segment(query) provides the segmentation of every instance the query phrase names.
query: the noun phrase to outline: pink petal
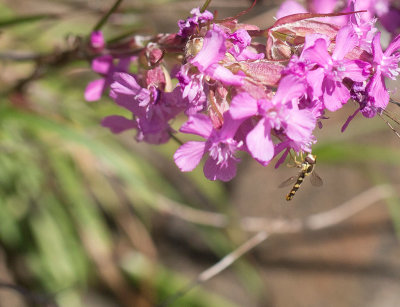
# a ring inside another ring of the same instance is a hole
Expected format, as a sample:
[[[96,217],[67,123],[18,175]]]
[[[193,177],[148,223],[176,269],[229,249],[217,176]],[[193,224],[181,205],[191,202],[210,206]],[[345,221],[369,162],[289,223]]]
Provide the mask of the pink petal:
[[[203,46],[199,53],[195,57],[195,58],[191,60],[191,63],[199,68],[203,72],[210,66],[215,63],[221,60],[225,55],[226,50],[225,43],[225,35],[222,30],[218,26],[214,25],[214,28],[206,33],[203,43]]]
[[[400,34],[393,39],[385,51],[384,55],[385,54],[387,56],[392,55],[392,53],[400,48]],[[400,22],[400,15],[397,21],[399,24]]]
[[[218,64],[213,64],[206,69],[205,72],[208,75],[212,78],[220,81],[226,85],[241,86],[243,83],[244,76],[238,75],[233,74],[230,70]]]
[[[217,161],[211,158],[208,158],[204,165],[203,171],[204,171],[205,176],[207,179],[215,181],[216,180],[220,180],[225,182],[229,181],[235,177],[237,168],[236,165],[237,163],[238,162],[231,158],[227,165],[217,165]]]
[[[378,70],[372,78],[368,85],[367,84],[367,89],[368,95],[372,97],[374,100],[374,106],[379,107],[385,109],[389,101],[390,96],[386,88],[385,84],[384,79],[379,70]]]
[[[301,110],[292,109],[289,113],[289,118],[287,122],[287,126],[286,131],[287,136],[294,141],[299,142],[306,142],[310,137],[315,127],[316,123],[316,119],[310,111],[305,109]]]
[[[376,63],[381,63],[383,57],[383,53],[380,42],[380,37],[381,33],[379,32],[378,32],[373,39],[372,44],[372,49],[374,57],[373,60]]]
[[[379,21],[382,25],[388,32],[395,33],[398,28],[400,28],[400,10],[396,8],[392,7],[391,7],[390,11],[380,16],[379,17]]]
[[[253,157],[257,160],[263,165],[267,165],[269,161],[273,158],[274,152],[274,146],[271,138],[270,131],[270,126],[265,121],[265,119],[261,119],[254,128],[254,129],[249,132],[246,138],[246,142],[248,149]]]
[[[205,148],[205,142],[190,141],[184,144],[178,148],[174,155],[174,160],[179,169],[184,172],[191,171],[199,164],[204,154]]]
[[[137,82],[135,78],[131,75],[127,73],[121,72],[116,72],[118,73],[114,73],[113,78],[115,82],[111,84],[111,89],[119,94],[134,95],[138,94],[141,90],[146,91],[150,94],[150,93],[147,89],[143,89]]]
[[[102,56],[95,58],[92,62],[92,70],[98,73],[106,75],[111,69],[113,63],[113,59],[112,56],[108,55],[104,55],[106,56]]]
[[[341,62],[344,69],[345,68],[343,72],[344,76],[349,78],[354,81],[359,82],[361,82],[365,80],[369,77],[371,65],[368,63],[363,61],[357,60],[344,60]]]
[[[90,82],[87,86],[84,92],[84,97],[86,101],[96,101],[100,99],[102,95],[105,85],[105,80],[104,78],[102,79],[98,79]]]
[[[299,98],[305,94],[305,85],[301,82],[297,80],[295,76],[291,75],[290,75],[283,77],[280,82],[276,93],[272,100],[274,104],[279,103],[283,103],[291,101],[294,99]]]
[[[237,120],[233,119],[230,113],[229,112],[225,112],[223,116],[223,125],[219,131],[219,136],[220,134],[221,139],[227,139],[234,138],[235,135],[239,127],[242,123],[242,121]]]
[[[310,6],[310,8],[311,12],[316,13],[326,14],[329,13],[333,13],[337,3],[337,0],[312,0]]]
[[[238,94],[232,99],[232,101],[229,110],[229,112],[231,115],[233,119],[244,119],[252,116],[256,114],[257,114],[258,109],[257,100],[255,99],[250,95],[246,92],[242,92]]]
[[[329,37],[325,36],[327,35],[316,33],[306,35],[305,42],[303,49],[304,50],[308,49],[314,46],[316,41],[319,39],[325,40],[327,45],[330,41]],[[302,55],[299,59],[303,59]]]
[[[116,71],[119,71],[124,72],[128,71],[130,63],[134,61],[139,57],[135,56],[128,56],[130,57],[125,57],[119,58],[119,60],[115,67]]]
[[[210,135],[213,129],[213,127],[210,118],[204,114],[199,113],[194,115],[190,116],[187,122],[183,124],[179,131],[183,133],[186,133],[198,135],[203,137],[207,139]]]
[[[290,0],[286,0],[286,1],[282,3],[278,10],[276,14],[276,18],[279,19],[286,16],[299,13],[307,13],[307,10],[300,4],[296,1]]]
[[[112,115],[104,118],[101,123],[102,126],[107,127],[111,130],[112,133],[120,133],[127,130],[132,129],[137,127],[136,122],[132,120],[130,120],[122,116],[114,115]]]
[[[104,48],[105,44],[104,36],[103,35],[101,31],[93,31],[90,36],[90,43],[93,48],[100,50]]]
[[[277,168],[284,162],[289,153],[289,151],[290,147],[288,150],[287,142],[283,142],[285,143],[280,143],[275,146],[275,151],[274,156],[277,156],[281,151],[285,150],[285,151],[281,156],[276,163],[274,167]]]
[[[127,73],[115,73],[114,76],[115,81],[110,86],[111,90],[109,95],[115,100],[117,104],[129,110],[138,116],[143,115],[145,111],[145,107],[151,102],[151,98],[150,91],[142,87],[137,83],[135,78],[131,75]]]
[[[331,58],[330,54],[329,54],[327,49],[329,44],[328,42],[328,38],[324,36],[318,34],[318,38],[314,41],[314,44],[310,47],[306,49],[304,49],[301,55],[301,58],[304,59],[308,60],[312,63],[316,63],[321,65],[322,66],[329,65],[330,63],[329,62]],[[307,40],[311,39],[311,40],[315,38],[314,35],[308,35],[306,38],[306,43],[307,45]]]
[[[243,50],[238,54],[235,54],[233,51],[234,48],[232,48],[228,51],[234,55],[236,60],[239,61],[256,60],[260,60],[264,58],[266,56],[262,53],[257,53],[247,48]]]
[[[322,83],[324,79],[324,72],[323,68],[319,68],[315,70],[313,70],[308,72],[307,76],[307,80],[308,84],[312,87],[313,91],[313,95],[316,99],[323,95],[322,94]]]
[[[323,82],[323,90],[324,92],[323,97],[323,101],[326,108],[330,111],[335,111],[341,108],[343,104],[344,104],[350,99],[350,95],[349,91],[342,83],[332,80],[326,77]]]
[[[358,39],[356,34],[351,26],[346,26],[342,28],[341,28],[338,33],[336,37],[336,44],[332,57],[335,60],[340,60],[344,58],[348,52],[352,50],[358,43]]]

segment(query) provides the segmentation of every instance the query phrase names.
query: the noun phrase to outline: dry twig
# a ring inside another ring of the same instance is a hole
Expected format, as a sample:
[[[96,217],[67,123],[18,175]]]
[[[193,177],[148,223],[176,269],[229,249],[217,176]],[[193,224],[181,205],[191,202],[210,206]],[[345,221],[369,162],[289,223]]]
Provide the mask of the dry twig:
[[[276,234],[295,233],[305,231],[311,231],[334,226],[344,221],[379,201],[394,195],[389,185],[383,184],[371,188],[363,192],[335,208],[324,212],[315,214],[303,219],[293,219],[289,220],[277,219],[271,219],[259,217],[245,217],[239,220],[239,227],[246,232],[256,232],[265,231],[271,234]],[[226,228],[230,223],[229,219],[223,214],[196,209],[159,195],[158,200],[154,205],[155,209],[159,210],[160,212],[169,214],[191,223],[218,228]]]
[[[384,185],[386,184],[373,187],[363,192],[339,206],[333,209],[324,212],[311,215],[304,220],[299,219],[287,220],[282,220],[251,217],[246,217],[240,220],[240,225],[243,230],[250,232],[258,232],[236,249],[224,257],[218,262],[198,275],[195,279],[182,289],[166,300],[160,307],[164,307],[168,306],[187,293],[198,285],[207,281],[214,277],[231,265],[242,256],[263,242],[269,237],[274,234],[283,234],[296,233],[304,231],[315,231],[334,226],[344,221],[377,202],[393,195],[389,185]],[[189,222],[221,228],[227,227],[229,223],[227,217],[221,214],[203,211],[188,207],[160,196],[158,205],[158,209],[185,220]]]

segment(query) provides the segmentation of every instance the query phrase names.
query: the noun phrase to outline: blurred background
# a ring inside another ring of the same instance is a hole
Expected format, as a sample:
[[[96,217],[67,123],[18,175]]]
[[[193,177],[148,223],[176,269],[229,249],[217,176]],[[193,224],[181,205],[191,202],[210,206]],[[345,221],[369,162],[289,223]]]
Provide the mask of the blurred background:
[[[63,52],[72,46],[78,37],[87,37],[93,27],[115,1],[95,0],[2,0],[0,6],[0,307],[50,306],[73,307],[156,306],[181,289],[202,272],[243,243],[259,229],[270,226],[267,221],[302,219],[337,207],[365,191],[383,184],[390,193],[369,193],[370,197],[379,200],[345,221],[325,229],[273,235],[226,270],[174,302],[170,306],[226,307],[297,306],[400,306],[400,205],[399,201],[400,171],[400,140],[378,116],[372,119],[357,117],[343,134],[340,129],[347,117],[357,108],[350,103],[324,121],[324,128],[315,132],[319,142],[313,147],[318,157],[317,171],[324,181],[323,187],[316,188],[306,181],[291,203],[284,201],[289,188],[277,189],[280,183],[298,171],[284,166],[275,171],[272,165],[265,168],[244,156],[237,177],[228,183],[206,181],[199,166],[193,173],[182,174],[173,163],[172,155],[179,145],[172,142],[162,147],[136,143],[132,131],[116,136],[100,126],[102,117],[122,112],[106,95],[100,102],[84,102],[83,93],[87,83],[96,78],[87,60],[71,59]],[[157,0],[125,0],[103,29],[107,39],[128,32],[147,34],[177,31],[176,20],[186,18],[191,8],[201,6],[203,1]],[[273,17],[281,1],[264,0],[240,20],[265,28],[273,23]],[[232,16],[248,7],[252,1],[240,0],[213,0],[209,10],[218,10],[218,17]],[[57,54],[60,59],[49,69],[36,69],[37,54]],[[240,221],[248,216],[266,220],[265,225],[249,224],[245,230]],[[394,99],[400,100],[395,83],[390,83]],[[396,105],[390,108],[395,117],[400,110]]]

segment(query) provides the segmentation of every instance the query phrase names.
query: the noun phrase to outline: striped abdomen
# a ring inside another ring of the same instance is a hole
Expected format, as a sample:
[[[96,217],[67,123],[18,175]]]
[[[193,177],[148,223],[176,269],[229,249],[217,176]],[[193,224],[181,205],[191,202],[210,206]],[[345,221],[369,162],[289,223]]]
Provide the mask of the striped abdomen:
[[[311,174],[314,168],[314,165],[316,164],[311,164],[307,162],[304,162],[301,168],[303,168],[302,169],[296,181],[296,182],[289,193],[287,194],[286,199],[288,201],[289,201],[293,198],[297,191],[300,187],[304,180],[305,176],[307,176]]]

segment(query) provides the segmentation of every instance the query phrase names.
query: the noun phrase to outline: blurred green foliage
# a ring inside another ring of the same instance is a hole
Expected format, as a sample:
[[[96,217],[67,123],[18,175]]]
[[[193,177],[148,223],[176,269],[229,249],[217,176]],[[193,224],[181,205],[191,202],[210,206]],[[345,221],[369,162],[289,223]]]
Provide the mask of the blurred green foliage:
[[[83,98],[83,91],[87,82],[97,76],[91,73],[82,73],[81,68],[89,67],[89,62],[73,61],[66,66],[53,67],[40,80],[31,82],[27,91],[21,94],[10,91],[14,83],[4,85],[0,105],[0,243],[9,259],[11,272],[23,270],[24,274],[14,274],[15,283],[27,285],[30,290],[48,294],[61,306],[87,306],[83,299],[89,290],[101,285],[122,306],[137,306],[142,301],[142,306],[151,306],[162,301],[182,288],[189,280],[176,272],[163,266],[162,257],[156,258],[154,243],[151,237],[152,219],[158,194],[184,200],[180,190],[146,159],[147,153],[135,151],[133,139],[118,138],[98,124],[104,115],[121,113],[121,109],[113,106],[107,99],[97,103],[86,103]],[[65,33],[73,35],[90,32],[91,26],[66,19],[49,21],[47,14],[22,16],[2,4],[0,25],[7,33],[3,50],[19,48],[33,52],[51,51],[57,43],[66,48]],[[174,306],[234,306],[232,302],[202,290],[196,290],[178,301]],[[203,235],[204,240],[217,255],[224,255],[236,246],[227,235],[206,228],[196,228],[196,232]],[[191,176],[210,203],[223,203],[226,194],[222,185],[205,183],[200,171]],[[33,68],[32,64],[7,63],[7,68],[16,74],[15,82],[20,78],[26,77]],[[178,145],[170,144],[163,147],[155,154],[161,156],[169,155]],[[44,21],[47,27],[43,34],[34,38],[29,34],[41,28]],[[257,276],[250,267],[243,275],[258,282]]]

